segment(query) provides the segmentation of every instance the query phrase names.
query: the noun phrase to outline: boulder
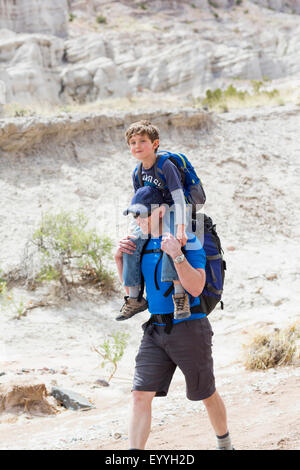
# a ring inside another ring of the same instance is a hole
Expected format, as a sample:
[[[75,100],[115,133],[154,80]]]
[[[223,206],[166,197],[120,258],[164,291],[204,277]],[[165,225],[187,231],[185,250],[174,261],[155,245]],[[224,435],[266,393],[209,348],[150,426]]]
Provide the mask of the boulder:
[[[66,408],[73,410],[84,409],[95,408],[86,398],[75,392],[69,390],[53,387],[51,391],[51,395],[61,404]]]
[[[116,96],[123,97],[129,95],[131,90],[128,82],[122,71],[115,64],[111,59],[104,57],[99,58],[81,65],[67,66],[61,74],[61,79],[63,92],[62,97],[65,98],[71,97],[73,100],[81,102],[94,100],[100,98],[104,98],[112,96]]]
[[[5,100],[7,103],[12,101],[20,103],[29,104],[37,102],[59,103],[59,94],[61,86],[60,80],[56,69],[62,61],[64,47],[62,39],[35,34],[18,34],[12,33],[7,36],[0,34],[0,59],[1,63],[0,74],[0,81],[4,81],[5,85]]]
[[[14,413],[27,412],[33,415],[55,414],[57,411],[55,407],[47,400],[48,393],[45,384],[22,384],[14,385],[6,384],[0,386],[0,412],[7,412]]]

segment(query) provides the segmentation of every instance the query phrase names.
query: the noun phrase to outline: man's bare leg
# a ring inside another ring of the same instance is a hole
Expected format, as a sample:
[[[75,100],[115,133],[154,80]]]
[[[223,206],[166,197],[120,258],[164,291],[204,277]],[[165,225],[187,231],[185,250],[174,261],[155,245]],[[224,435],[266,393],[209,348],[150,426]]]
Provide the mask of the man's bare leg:
[[[209,418],[217,437],[218,447],[223,447],[227,449],[231,449],[232,448],[229,434],[228,430],[226,410],[224,403],[217,391],[212,395],[203,401],[204,404],[208,413]]]
[[[151,409],[152,401],[154,397],[156,392],[132,391],[132,399],[133,399],[130,419],[129,426],[129,444],[131,449],[144,449],[151,429]]]
[[[228,432],[227,423],[227,419],[225,406],[222,399],[216,390],[213,395],[203,401],[209,416],[210,421],[215,431],[216,435],[222,436]]]

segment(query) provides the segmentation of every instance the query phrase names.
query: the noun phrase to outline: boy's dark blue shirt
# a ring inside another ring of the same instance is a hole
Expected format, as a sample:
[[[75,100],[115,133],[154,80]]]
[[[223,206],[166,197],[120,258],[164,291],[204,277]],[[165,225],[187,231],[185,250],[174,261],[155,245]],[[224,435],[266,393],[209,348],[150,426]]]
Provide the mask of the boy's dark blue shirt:
[[[166,160],[163,165],[162,169],[166,180],[167,187],[164,191],[164,199],[167,204],[172,204],[173,200],[171,194],[172,191],[179,189],[183,189],[180,173],[178,169],[170,160]],[[148,185],[159,188],[161,184],[156,178],[153,165],[150,169],[145,169],[142,165],[142,178],[144,185]],[[139,187],[135,177],[135,170],[132,175],[134,189],[136,192]]]

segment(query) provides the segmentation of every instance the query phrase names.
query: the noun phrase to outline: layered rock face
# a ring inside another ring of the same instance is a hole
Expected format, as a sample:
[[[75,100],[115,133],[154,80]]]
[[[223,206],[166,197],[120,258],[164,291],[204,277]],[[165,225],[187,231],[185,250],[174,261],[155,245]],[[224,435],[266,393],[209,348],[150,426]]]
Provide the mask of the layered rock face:
[[[195,0],[191,4],[174,0],[143,2],[127,0],[112,2],[100,0],[68,0],[73,21],[68,22],[69,38],[61,38],[66,32],[67,0],[40,1],[0,0],[0,26],[6,26],[0,32],[0,104],[12,102],[31,104],[35,102],[51,104],[84,103],[106,98],[130,96],[146,92],[195,97],[203,95],[206,89],[222,86],[234,79],[253,80],[286,78],[300,75],[299,51],[300,33],[299,17],[294,14],[300,6],[300,0],[261,0],[250,1],[244,0],[241,7],[232,4],[232,0]],[[289,14],[273,12],[270,8],[271,2],[278,11],[289,8]],[[104,25],[97,24],[97,18],[104,21]],[[30,29],[40,33],[25,34]]]
[[[59,38],[50,36],[35,34],[17,34],[7,30],[0,30],[0,84],[3,91],[2,96],[2,104],[13,101],[26,104],[37,102],[59,103],[60,80],[57,68],[62,61],[64,42]]]
[[[67,0],[0,0],[0,28],[10,29],[11,30],[20,33],[28,32],[29,33],[41,33],[65,37],[67,36],[67,13],[68,9]]]
[[[300,13],[300,0],[252,0],[253,2],[266,8],[268,8],[281,12],[290,12],[298,14]]]

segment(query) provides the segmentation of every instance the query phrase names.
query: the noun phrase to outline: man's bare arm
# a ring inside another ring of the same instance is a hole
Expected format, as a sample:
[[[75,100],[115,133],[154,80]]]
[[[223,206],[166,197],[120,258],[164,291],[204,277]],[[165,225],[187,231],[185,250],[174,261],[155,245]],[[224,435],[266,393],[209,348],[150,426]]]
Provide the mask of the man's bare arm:
[[[174,263],[180,282],[184,289],[194,297],[196,297],[200,295],[204,287],[206,278],[205,269],[197,269],[192,267],[185,257],[183,262],[179,264]],[[161,249],[171,256],[173,260],[178,256],[182,255],[181,246],[179,242],[171,234],[167,234],[169,235],[164,236],[161,245]]]

